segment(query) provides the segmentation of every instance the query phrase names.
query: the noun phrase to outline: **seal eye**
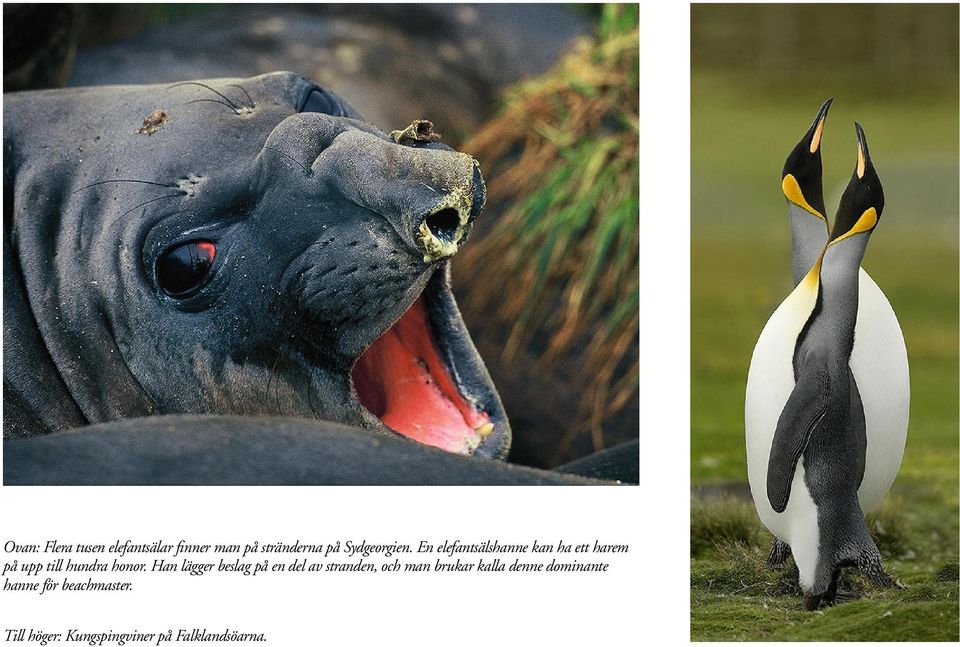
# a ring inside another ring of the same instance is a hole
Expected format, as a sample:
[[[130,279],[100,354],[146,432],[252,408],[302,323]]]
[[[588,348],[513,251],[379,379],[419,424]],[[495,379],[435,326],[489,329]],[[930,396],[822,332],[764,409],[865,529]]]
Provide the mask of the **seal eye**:
[[[190,296],[200,287],[212,267],[216,252],[215,244],[208,241],[191,241],[168,250],[161,255],[156,264],[156,276],[162,290],[169,296],[180,299]]]
[[[332,95],[319,87],[310,91],[303,103],[300,112],[313,112],[327,114],[334,116],[343,116],[344,112],[338,101]]]

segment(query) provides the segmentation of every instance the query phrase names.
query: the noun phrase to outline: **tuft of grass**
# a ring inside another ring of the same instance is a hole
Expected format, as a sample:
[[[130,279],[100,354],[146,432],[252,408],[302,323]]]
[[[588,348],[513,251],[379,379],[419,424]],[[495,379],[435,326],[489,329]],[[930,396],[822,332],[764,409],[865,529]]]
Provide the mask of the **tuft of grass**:
[[[951,601],[925,602],[910,602],[899,600],[880,602],[861,600],[837,606],[811,616],[807,621],[792,626],[780,628],[763,639],[773,641],[835,641],[844,640],[889,642],[896,641],[957,641],[958,616],[956,600]]]
[[[947,582],[956,584],[960,578],[960,567],[956,561],[948,561],[937,571],[934,577],[935,581],[940,582]]]
[[[691,637],[696,640],[917,640],[956,640],[956,611],[958,595],[958,562],[952,559],[938,561],[941,555],[952,554],[946,545],[951,540],[930,524],[935,520],[917,512],[929,504],[930,493],[907,486],[904,495],[890,497],[867,518],[871,533],[884,554],[885,568],[903,587],[883,588],[875,586],[853,567],[844,568],[840,587],[856,600],[813,613],[805,611],[796,567],[792,559],[772,570],[765,564],[772,536],[762,528],[750,501],[734,495],[743,489],[734,483],[700,488],[703,492],[722,494],[691,498]],[[902,620],[895,625],[885,621],[892,616]],[[883,631],[877,631],[877,621],[883,621]]]
[[[801,594],[796,568],[789,562],[775,569],[770,569],[766,563],[767,552],[756,545],[750,546],[739,543],[719,544],[708,560],[693,560],[691,568],[691,587],[712,593],[776,596],[796,596]],[[798,599],[794,601],[799,605],[803,601]]]
[[[491,205],[506,205],[492,229],[465,247],[458,262],[471,269],[473,287],[462,303],[465,309],[496,321],[505,329],[502,357],[510,362],[522,348],[543,363],[562,355],[577,357],[583,396],[579,416],[569,429],[589,428],[595,449],[603,448],[603,423],[630,402],[638,384],[638,210],[639,174],[638,151],[638,5],[609,4],[603,7],[596,37],[583,40],[547,74],[509,89],[503,110],[461,147],[482,163]],[[557,453],[562,453],[573,438],[564,438]]]
[[[957,640],[957,580],[941,582],[922,581],[904,588],[878,588],[851,567],[844,571],[840,586],[857,600],[814,612],[804,611],[802,594],[795,565],[790,561],[775,569],[766,567],[766,551],[739,543],[717,545],[705,559],[692,559],[691,564],[691,584],[692,640],[885,640]],[[947,570],[951,567],[956,578],[956,563],[944,565]],[[891,617],[899,618],[897,622],[886,622]]]
[[[691,554],[695,556],[700,555],[711,549],[737,543],[744,547],[760,549],[760,536],[764,533],[752,504],[738,499],[725,497],[694,498],[691,503]]]
[[[923,582],[909,586],[899,591],[893,592],[888,596],[902,601],[909,602],[939,601],[956,600],[957,596],[956,583],[954,580],[952,587],[950,583],[938,582]]]
[[[868,528],[878,548],[884,557],[894,557],[907,554],[910,550],[906,518],[904,512],[905,505],[902,499],[898,497],[887,497],[876,510],[867,515],[866,519]]]

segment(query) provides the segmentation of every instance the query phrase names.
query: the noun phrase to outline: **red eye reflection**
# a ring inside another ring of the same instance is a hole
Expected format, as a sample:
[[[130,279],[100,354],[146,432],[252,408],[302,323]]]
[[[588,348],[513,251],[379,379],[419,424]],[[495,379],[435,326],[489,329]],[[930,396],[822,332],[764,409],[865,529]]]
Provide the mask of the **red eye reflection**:
[[[209,273],[216,255],[216,248],[214,243],[207,241],[191,241],[170,249],[163,253],[156,263],[156,276],[162,290],[168,295],[175,298],[185,298],[196,292],[202,284]]]

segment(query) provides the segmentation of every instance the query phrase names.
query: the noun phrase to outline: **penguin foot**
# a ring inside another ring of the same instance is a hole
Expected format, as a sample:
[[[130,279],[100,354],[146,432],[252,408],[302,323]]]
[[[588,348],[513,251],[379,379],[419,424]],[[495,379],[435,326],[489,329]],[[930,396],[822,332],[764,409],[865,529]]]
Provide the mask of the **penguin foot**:
[[[832,606],[858,598],[852,591],[840,588],[842,571],[842,567],[837,567],[833,572],[828,586],[825,592],[817,595],[807,595],[805,598],[805,603],[807,610],[816,610],[820,608]]]
[[[806,609],[812,611],[837,605],[861,599],[862,595],[858,590],[849,588],[841,588],[841,569],[837,569],[834,573],[830,584],[825,592],[815,595],[811,594],[805,595],[804,600]],[[905,589],[909,588],[900,581],[891,578],[879,567],[868,570],[860,568],[866,577],[877,586]]]
[[[824,592],[817,594],[807,594],[804,599],[806,609],[811,611],[859,599],[861,595],[853,589],[841,588],[843,566],[855,566],[870,581],[876,586],[906,588],[901,582],[893,580],[883,569],[879,552],[871,542],[870,546],[860,551],[856,559],[839,564],[833,571],[829,583]]]
[[[867,574],[868,579],[876,585],[887,588],[896,586],[897,584],[891,577],[881,570],[876,574]]]
[[[806,610],[810,611],[814,611],[820,608],[823,598],[826,596],[822,594],[820,595],[808,595],[804,597],[804,602]]]
[[[883,569],[879,553],[875,547],[871,545],[872,550],[865,550],[861,551],[856,561],[856,566],[873,584],[883,587],[892,587],[898,585]]]
[[[832,602],[829,604],[833,605],[840,604],[857,600],[861,598],[859,594],[852,590],[846,589],[838,589],[835,593]]]
[[[858,593],[849,589],[832,588],[825,593],[818,595],[809,595],[804,597],[806,610],[812,611],[837,605],[857,600],[861,597]]]
[[[791,550],[789,545],[778,538],[774,537],[767,560],[767,566],[772,569],[777,567],[784,563],[791,555]]]

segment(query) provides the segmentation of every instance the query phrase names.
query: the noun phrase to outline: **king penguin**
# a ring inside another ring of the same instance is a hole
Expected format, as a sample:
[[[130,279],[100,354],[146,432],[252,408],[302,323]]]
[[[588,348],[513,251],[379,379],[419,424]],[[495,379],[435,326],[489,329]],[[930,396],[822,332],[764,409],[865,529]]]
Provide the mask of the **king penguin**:
[[[858,314],[850,363],[852,370],[867,398],[874,405],[865,412],[868,419],[867,470],[859,492],[861,506],[866,513],[875,509],[894,481],[902,459],[907,434],[910,394],[908,360],[902,332],[893,308],[874,280],[861,267],[859,275]],[[817,259],[829,236],[829,227],[823,198],[821,144],[827,115],[834,98],[828,98],[821,106],[809,128],[788,156],[783,167],[781,187],[787,202],[792,244],[792,270],[794,287],[798,284]],[[789,547],[775,537],[767,563],[773,568],[789,557]]]
[[[782,177],[793,237],[794,290],[768,321],[755,348],[748,377],[745,413],[748,471],[751,489],[761,520],[776,537],[770,561],[777,564],[792,550],[809,608],[834,601],[840,567],[853,563],[877,583],[889,584],[862,515],[877,505],[896,477],[905,443],[909,400],[909,380],[903,335],[887,299],[859,266],[868,240],[883,210],[883,192],[861,127],[857,126],[857,165],[841,200],[830,236],[824,211],[819,150],[829,99],[821,108],[807,133],[788,158]]]

